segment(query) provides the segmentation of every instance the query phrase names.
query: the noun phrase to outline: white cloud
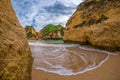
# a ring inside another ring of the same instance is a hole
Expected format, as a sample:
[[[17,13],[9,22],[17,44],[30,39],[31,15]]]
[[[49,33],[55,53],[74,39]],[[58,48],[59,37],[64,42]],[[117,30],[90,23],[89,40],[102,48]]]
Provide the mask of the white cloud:
[[[46,25],[51,23],[54,24],[61,24],[65,25],[67,21],[72,14],[75,10],[77,6],[81,1],[82,3],[82,0],[21,0],[23,1],[19,0],[12,0],[13,7],[15,10],[18,18],[23,27],[27,25],[33,25],[37,31],[38,31]]]
[[[74,6],[75,4],[75,6],[82,2],[82,0],[57,0],[63,2],[63,4],[65,4],[67,6]]]

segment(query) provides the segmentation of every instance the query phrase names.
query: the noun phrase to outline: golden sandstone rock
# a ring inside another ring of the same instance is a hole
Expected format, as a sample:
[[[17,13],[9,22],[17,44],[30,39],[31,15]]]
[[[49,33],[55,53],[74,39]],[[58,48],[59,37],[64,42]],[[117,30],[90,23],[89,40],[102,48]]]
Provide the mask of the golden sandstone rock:
[[[21,25],[20,25],[18,20],[13,9],[12,8],[11,3],[10,1],[12,0],[0,0],[0,80],[31,80],[31,70],[33,59],[30,52],[29,46],[28,46],[26,34],[25,35],[24,29],[22,29]]]
[[[74,42],[82,44],[90,44],[96,47],[98,47],[102,49],[105,49],[111,51],[120,50],[120,0],[87,0],[85,1],[79,5],[76,11],[68,21],[66,25],[66,29],[64,35],[64,41],[67,42]]]

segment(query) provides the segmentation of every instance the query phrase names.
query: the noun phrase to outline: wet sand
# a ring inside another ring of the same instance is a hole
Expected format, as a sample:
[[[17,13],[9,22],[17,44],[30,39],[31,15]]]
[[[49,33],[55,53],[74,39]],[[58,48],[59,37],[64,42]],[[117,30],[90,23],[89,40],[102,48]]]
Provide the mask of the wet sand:
[[[32,80],[120,80],[120,56],[120,52],[117,52],[119,55],[110,55],[109,59],[98,68],[92,70],[84,73],[82,74],[75,75],[69,76],[62,76],[57,74],[46,72],[41,70],[37,70],[33,68],[32,71]]]

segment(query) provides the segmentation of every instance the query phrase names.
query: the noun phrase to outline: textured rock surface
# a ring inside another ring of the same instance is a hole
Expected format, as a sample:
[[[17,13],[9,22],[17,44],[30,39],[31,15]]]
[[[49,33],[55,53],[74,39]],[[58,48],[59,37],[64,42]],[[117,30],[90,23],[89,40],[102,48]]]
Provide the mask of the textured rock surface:
[[[120,50],[120,0],[87,0],[86,1],[79,5],[76,11],[69,20],[66,25],[66,29],[65,31],[64,38],[65,42],[75,42],[83,44],[91,44],[95,46],[100,48],[109,50],[111,51]]]
[[[33,26],[26,26],[25,29],[26,34],[29,40],[33,40],[38,39],[38,34],[35,30]]]
[[[64,27],[60,25],[57,25],[49,24],[43,28],[39,33],[39,38],[42,39],[46,39],[44,40],[51,39],[62,39],[63,37],[64,31]]]
[[[24,30],[20,25],[16,17],[15,13],[12,8],[10,0],[0,0],[0,80],[31,80],[31,69],[33,60],[30,52],[29,47],[27,43],[27,41]]]

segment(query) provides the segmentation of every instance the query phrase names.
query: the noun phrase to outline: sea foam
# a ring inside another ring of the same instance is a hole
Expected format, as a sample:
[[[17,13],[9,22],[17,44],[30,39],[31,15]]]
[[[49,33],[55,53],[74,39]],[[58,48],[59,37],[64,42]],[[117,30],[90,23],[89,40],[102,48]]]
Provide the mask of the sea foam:
[[[31,46],[31,51],[34,58],[33,68],[34,66],[34,68],[48,72],[55,73],[61,75],[65,75],[67,76],[81,74],[88,71],[92,70],[99,67],[109,59],[109,55],[117,55],[115,54],[114,53],[103,50],[95,49],[90,47],[84,46],[77,44],[50,44],[38,42],[29,42],[30,48]]]

